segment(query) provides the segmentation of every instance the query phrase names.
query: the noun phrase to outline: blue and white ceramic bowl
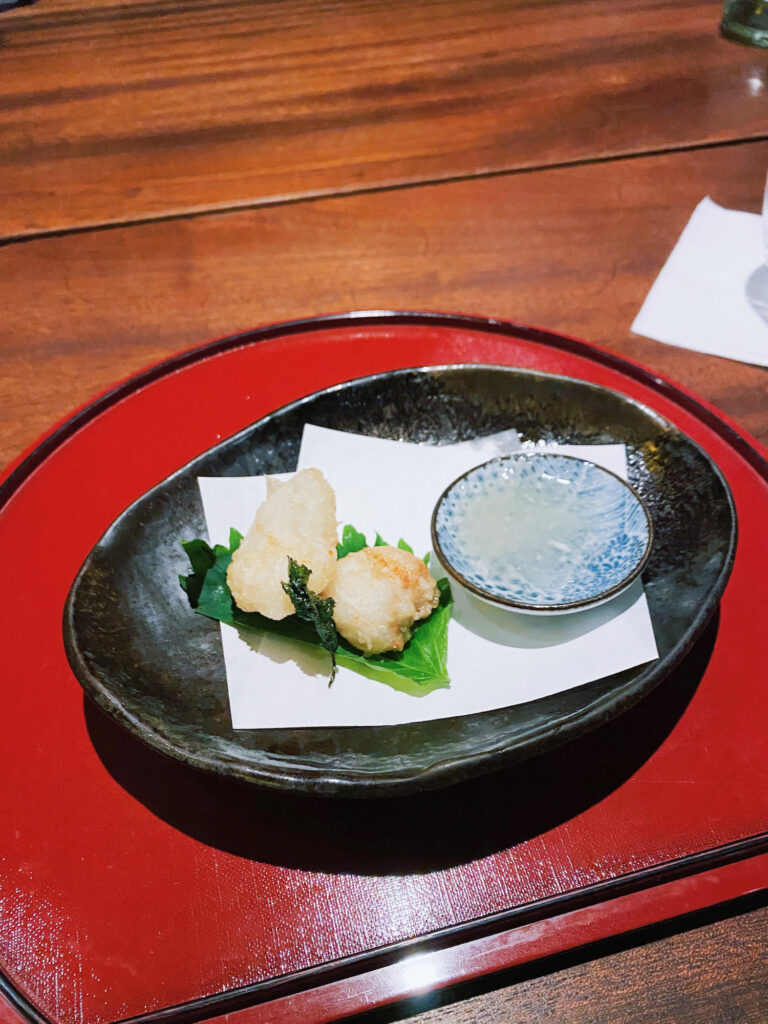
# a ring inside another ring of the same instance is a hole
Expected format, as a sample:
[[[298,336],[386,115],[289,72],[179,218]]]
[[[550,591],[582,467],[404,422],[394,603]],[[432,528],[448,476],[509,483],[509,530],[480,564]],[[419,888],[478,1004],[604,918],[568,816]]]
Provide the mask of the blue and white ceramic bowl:
[[[615,474],[589,461],[556,453],[526,452],[497,458],[468,471],[451,484],[440,497],[432,517],[432,536],[435,552],[449,574],[470,592],[495,605],[533,614],[573,612],[593,607],[618,595],[638,577],[649,559],[652,543],[652,524],[644,504],[632,488]]]

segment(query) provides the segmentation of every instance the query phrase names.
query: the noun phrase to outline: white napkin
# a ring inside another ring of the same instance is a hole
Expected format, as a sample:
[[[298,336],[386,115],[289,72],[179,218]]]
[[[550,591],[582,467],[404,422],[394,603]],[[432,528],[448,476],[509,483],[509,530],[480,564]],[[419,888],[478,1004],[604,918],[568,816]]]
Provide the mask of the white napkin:
[[[303,657],[289,641],[267,634],[257,643],[249,642],[232,627],[221,625],[233,728],[286,728],[399,724],[469,714],[530,701],[656,658],[657,654],[649,613],[640,583],[615,600],[590,611],[552,618],[527,616],[493,609],[453,588],[455,607],[449,631],[449,687],[416,698],[342,668],[330,690],[325,684],[329,666],[327,655]],[[377,530],[392,544],[403,536],[418,554],[430,550],[430,520],[433,507],[442,490],[462,472],[494,455],[521,447],[514,432],[452,446],[436,447],[365,437],[309,426],[304,431],[298,466],[320,468],[336,492],[339,521],[352,523],[372,540]],[[199,478],[210,543],[226,543],[231,525],[245,533],[267,488],[263,478]],[[588,458],[626,477],[625,448],[618,446],[568,446],[561,449]]]
[[[634,333],[693,350],[768,367],[768,270],[766,266],[762,219],[759,215],[724,209],[707,197],[699,203],[648,295],[631,328]]]

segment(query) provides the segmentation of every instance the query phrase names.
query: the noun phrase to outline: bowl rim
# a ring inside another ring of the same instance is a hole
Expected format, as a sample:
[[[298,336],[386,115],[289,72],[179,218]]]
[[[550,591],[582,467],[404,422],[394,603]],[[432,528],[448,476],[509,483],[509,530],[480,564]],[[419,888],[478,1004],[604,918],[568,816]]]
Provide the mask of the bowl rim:
[[[555,451],[527,450],[500,455],[468,469],[446,486],[435,504],[431,519],[431,537],[434,550],[442,566],[457,583],[480,599],[496,606],[527,613],[563,613],[590,609],[611,599],[626,590],[641,574],[647,565],[653,548],[654,536],[653,523],[646,504],[633,486],[619,475],[597,463],[582,457]],[[477,585],[468,579],[454,566],[442,547],[437,530],[437,520],[442,505],[451,491],[464,480],[481,469],[495,463],[537,459],[557,458],[582,463],[618,481],[634,498],[644,515],[648,533],[644,551],[634,567],[618,582],[593,596],[573,601],[541,604],[511,599],[494,593]]]

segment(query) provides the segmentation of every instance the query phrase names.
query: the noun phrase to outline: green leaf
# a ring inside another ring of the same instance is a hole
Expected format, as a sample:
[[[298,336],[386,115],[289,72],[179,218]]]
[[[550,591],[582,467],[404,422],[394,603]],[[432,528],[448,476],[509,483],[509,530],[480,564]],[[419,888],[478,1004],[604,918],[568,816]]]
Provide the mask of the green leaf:
[[[367,546],[365,535],[356,530],[356,528],[348,524],[343,527],[341,543],[337,543],[337,558],[340,559],[353,552],[361,550]]]
[[[404,539],[400,538],[398,541],[397,546],[399,549],[407,551],[409,553],[413,554],[413,549]]]
[[[377,531],[375,541],[373,547],[385,546],[389,546],[387,541],[383,539]]]
[[[438,606],[429,617],[415,624],[412,637],[403,651],[367,656],[339,637],[335,655],[335,662],[367,677],[414,696],[424,696],[433,690],[450,686],[447,664],[448,623],[451,615],[452,596],[447,579],[437,580],[440,597]],[[310,647],[325,646],[319,638],[314,623],[295,614],[280,620],[273,620],[259,614],[244,612],[236,605],[227,584],[226,573],[233,554],[240,542],[240,535],[230,537],[230,549],[218,544],[213,549],[204,541],[193,541],[183,545],[185,550],[190,544],[198,565],[210,564],[200,583],[196,602],[189,590],[190,580],[199,578],[194,572],[189,576],[180,576],[180,583],[197,613],[242,629],[268,632]],[[299,594],[305,588],[310,572],[305,566],[296,566],[300,573],[294,572],[294,580]],[[349,540],[355,545],[362,535],[352,527],[345,527],[341,547]],[[333,600],[319,598],[308,591],[310,596],[321,602]],[[289,564],[289,579],[286,589],[292,584]],[[352,547],[345,554],[361,548]]]
[[[204,576],[210,567],[211,568],[215,561],[215,556],[213,550],[206,541],[200,539],[196,539],[191,541],[182,543],[182,546],[189,558],[192,568],[194,574]]]
[[[187,595],[190,603],[194,609],[197,605],[206,574],[215,564],[216,556],[213,550],[207,542],[201,539],[196,539],[188,542],[183,542],[182,546],[188,557],[192,568],[192,573],[186,576],[179,576],[180,585]]]
[[[340,639],[333,618],[334,601],[331,597],[322,598],[308,588],[308,581],[312,571],[306,566],[298,563],[290,557],[288,563],[288,582],[283,582],[282,587],[291,600],[298,618],[311,624],[315,630],[321,646],[331,654],[332,668],[329,685],[336,676],[336,664],[335,653]]]

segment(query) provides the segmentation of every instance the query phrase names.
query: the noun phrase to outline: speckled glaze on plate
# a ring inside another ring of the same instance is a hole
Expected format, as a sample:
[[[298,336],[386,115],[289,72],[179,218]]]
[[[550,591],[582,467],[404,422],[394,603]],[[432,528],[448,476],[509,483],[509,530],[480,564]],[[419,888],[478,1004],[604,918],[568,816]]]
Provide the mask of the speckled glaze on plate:
[[[454,581],[488,603],[523,613],[542,615],[572,613],[594,607],[619,595],[640,575],[650,555],[653,536],[651,520],[638,495],[625,481],[597,464],[569,455],[535,450],[497,457],[467,471],[447,487],[436,504],[432,520],[432,541],[437,556]]]
[[[64,638],[70,664],[87,693],[116,720],[142,741],[192,766],[273,787],[324,795],[386,796],[449,784],[556,746],[615,717],[656,686],[683,657],[716,608],[731,569],[736,539],[735,513],[730,493],[718,469],[700,447],[654,412],[618,393],[575,379],[505,367],[470,365],[399,370],[342,384],[284,407],[195,459],[140,498],[119,517],[89,554],[70,592],[64,616]],[[179,540],[206,534],[196,479],[200,475],[254,475],[295,470],[303,426],[306,422],[352,432],[436,444],[460,441],[514,427],[527,439],[579,444],[625,443],[631,482],[643,499],[653,521],[655,544],[643,578],[660,654],[658,661],[526,704],[482,714],[394,727],[235,731],[231,728],[218,624],[190,612],[176,576],[187,568]]]

